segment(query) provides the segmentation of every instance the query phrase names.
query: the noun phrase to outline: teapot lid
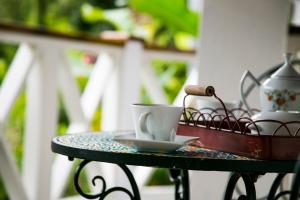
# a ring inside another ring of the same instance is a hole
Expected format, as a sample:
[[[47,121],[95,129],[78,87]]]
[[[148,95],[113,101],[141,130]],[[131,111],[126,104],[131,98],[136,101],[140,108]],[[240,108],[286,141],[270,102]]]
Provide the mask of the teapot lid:
[[[283,65],[270,77],[275,78],[281,78],[294,79],[300,80],[300,76],[297,71],[293,68],[291,63],[292,61],[292,55],[291,53],[287,53],[283,55],[285,56],[284,57],[285,61]]]

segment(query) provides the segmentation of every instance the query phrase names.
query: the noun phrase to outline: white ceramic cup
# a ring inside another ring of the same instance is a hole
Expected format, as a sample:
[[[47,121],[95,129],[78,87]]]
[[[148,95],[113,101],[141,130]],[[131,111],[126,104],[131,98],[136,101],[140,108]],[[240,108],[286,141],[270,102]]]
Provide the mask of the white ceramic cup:
[[[174,141],[179,120],[182,114],[183,108],[181,107],[169,105],[153,104],[132,104],[132,110],[133,118],[136,134],[137,139],[151,140],[164,141]]]
[[[275,135],[278,136],[288,136],[293,135],[297,132],[300,127],[300,123],[293,123],[287,124],[288,131],[285,127],[280,127],[281,124],[276,122],[272,122],[266,121],[268,122],[256,122],[257,128],[258,128],[261,135],[272,135],[276,131]],[[275,120],[286,123],[287,122],[297,121],[300,122],[300,112],[292,111],[263,111],[261,112],[256,114],[251,117],[252,121],[263,120]],[[256,132],[258,132],[255,126],[253,125],[249,125],[249,129],[250,129],[252,134],[259,134]],[[278,131],[275,130],[279,127]],[[290,135],[289,133],[290,130]]]

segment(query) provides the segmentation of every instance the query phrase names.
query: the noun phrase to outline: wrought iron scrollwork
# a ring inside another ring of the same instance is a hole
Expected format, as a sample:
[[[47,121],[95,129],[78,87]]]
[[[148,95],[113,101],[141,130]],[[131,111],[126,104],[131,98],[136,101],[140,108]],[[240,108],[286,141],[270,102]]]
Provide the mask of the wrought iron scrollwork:
[[[260,198],[258,199],[261,200],[277,200],[282,198],[287,199],[288,196],[290,200],[296,200],[300,199],[300,195],[299,191],[300,187],[300,173],[295,175],[291,190],[286,190],[282,191],[280,187],[284,178],[286,175],[286,173],[281,173],[277,175],[277,176],[274,180],[270,189],[268,196]],[[245,184],[246,191],[246,195],[242,194],[238,192],[240,196],[239,195],[238,200],[255,200],[256,198],[256,193],[254,183],[256,182],[258,175],[254,174],[248,174],[232,173],[229,180],[226,190],[224,199],[227,200],[231,200],[233,195],[234,190],[239,179],[241,176]],[[299,171],[300,169],[300,163],[299,165]]]
[[[287,190],[279,192],[275,197],[274,200],[277,200],[281,198],[282,197],[291,197],[288,199],[293,200],[299,200],[300,198],[300,192],[299,194],[300,188],[300,161],[298,161],[296,165],[294,178],[293,179],[291,187],[291,190]]]
[[[278,174],[274,181],[273,182],[273,183],[269,192],[269,194],[267,198],[267,200],[274,200],[278,199],[283,196],[287,194],[285,191],[280,191],[277,195],[276,193],[280,187],[280,186],[282,182],[282,181],[286,175],[285,173],[281,173],[283,174]]]
[[[300,199],[300,192],[299,194],[300,186],[300,161],[298,161],[296,165],[295,172],[295,174],[292,185],[291,192],[290,200],[295,200]]]
[[[96,176],[92,179],[92,183],[95,187],[96,186],[96,182],[97,180],[101,181],[102,185],[102,189],[99,193],[95,194],[89,194],[84,192],[79,184],[79,177],[83,169],[90,161],[85,160],[80,163],[79,167],[78,167],[74,177],[74,184],[77,191],[82,197],[89,199],[97,199],[102,200],[110,194],[114,192],[122,192],[128,195],[131,200],[141,200],[138,188],[134,178],[127,166],[123,165],[118,165],[124,172],[126,175],[130,183],[132,190],[132,192],[125,188],[119,187],[114,187],[107,189],[107,186],[105,180],[102,176]]]
[[[175,200],[189,200],[189,178],[188,171],[186,170],[174,169],[170,169],[170,177],[172,182],[174,182],[175,186]]]
[[[239,179],[242,177],[243,181],[245,185],[246,191],[246,195],[242,194],[238,197],[238,200],[256,200],[256,192],[254,183],[255,183],[257,179],[257,175],[253,174],[248,174],[232,173],[228,182],[225,194],[224,200],[231,200],[233,195],[234,190]]]

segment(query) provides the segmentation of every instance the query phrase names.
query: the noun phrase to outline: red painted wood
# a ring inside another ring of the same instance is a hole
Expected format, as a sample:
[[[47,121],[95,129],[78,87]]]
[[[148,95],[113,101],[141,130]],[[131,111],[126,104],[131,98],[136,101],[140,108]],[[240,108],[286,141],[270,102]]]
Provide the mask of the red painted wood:
[[[195,136],[199,137],[199,139],[191,144],[201,147],[218,150],[258,159],[279,160],[296,160],[300,152],[300,137],[269,136],[265,136],[244,135],[237,133],[230,132],[211,129],[181,124],[178,126],[177,133],[178,135]]]

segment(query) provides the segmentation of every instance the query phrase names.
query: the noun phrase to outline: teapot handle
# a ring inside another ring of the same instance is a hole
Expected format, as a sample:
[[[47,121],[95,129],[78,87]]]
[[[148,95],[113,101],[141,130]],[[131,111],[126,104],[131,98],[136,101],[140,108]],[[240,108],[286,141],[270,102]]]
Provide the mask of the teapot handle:
[[[240,85],[240,96],[242,101],[250,115],[253,115],[254,114],[249,105],[247,102],[245,93],[244,92],[244,84],[247,77],[248,77],[258,86],[262,85],[259,82],[253,75],[249,70],[246,70],[242,76],[241,78]]]

